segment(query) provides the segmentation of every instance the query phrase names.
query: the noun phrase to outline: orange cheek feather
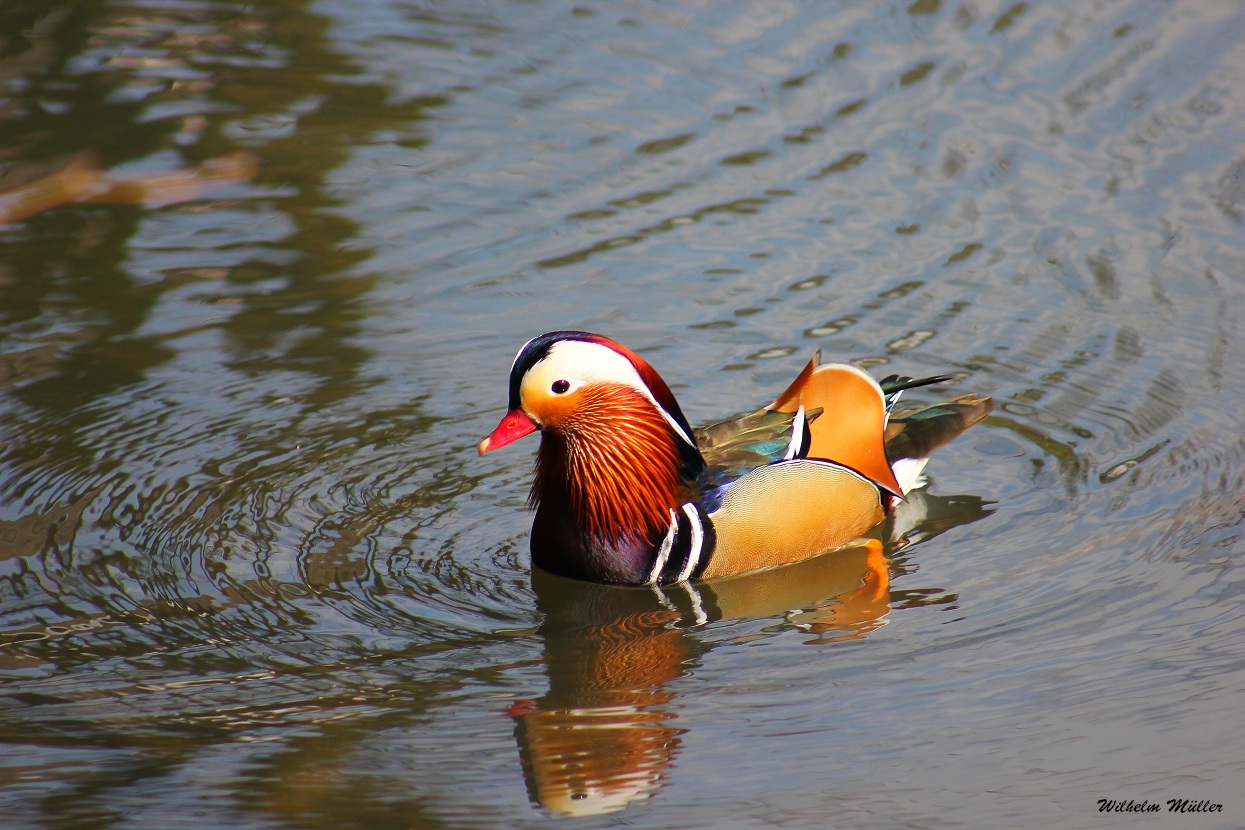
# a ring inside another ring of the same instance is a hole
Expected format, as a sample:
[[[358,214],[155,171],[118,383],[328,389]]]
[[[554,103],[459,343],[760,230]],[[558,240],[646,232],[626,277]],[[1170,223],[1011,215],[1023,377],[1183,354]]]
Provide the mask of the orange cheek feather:
[[[583,415],[584,389],[578,389],[572,392],[560,395],[546,394],[529,394],[524,396],[523,405],[539,423],[542,428],[558,432],[564,432],[572,428],[576,417]]]

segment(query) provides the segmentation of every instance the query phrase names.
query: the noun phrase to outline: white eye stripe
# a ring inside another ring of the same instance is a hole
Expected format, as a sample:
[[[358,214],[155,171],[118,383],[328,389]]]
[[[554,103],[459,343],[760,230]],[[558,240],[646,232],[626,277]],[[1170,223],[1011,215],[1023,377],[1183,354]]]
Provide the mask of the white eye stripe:
[[[553,343],[545,357],[529,369],[523,383],[523,389],[528,390],[530,381],[533,390],[551,390],[554,381],[565,380],[570,384],[567,391],[592,383],[619,383],[635,389],[652,403],[671,427],[688,445],[695,446],[691,437],[664,407],[658,402],[629,359],[603,344],[577,340],[564,340]]]

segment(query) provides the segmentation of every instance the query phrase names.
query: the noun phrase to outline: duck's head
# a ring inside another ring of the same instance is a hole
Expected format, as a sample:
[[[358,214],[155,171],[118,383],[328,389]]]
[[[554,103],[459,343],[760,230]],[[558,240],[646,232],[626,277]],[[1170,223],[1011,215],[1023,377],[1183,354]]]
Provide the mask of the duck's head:
[[[679,442],[694,447],[692,431],[669,387],[645,360],[626,347],[602,335],[579,331],[554,331],[529,340],[517,353],[510,372],[508,411],[496,429],[477,446],[481,456],[536,431],[574,436],[601,426],[601,418],[626,416],[628,409],[653,412],[661,417]]]
[[[697,475],[704,466],[689,424],[666,383],[646,361],[624,346],[604,336],[580,331],[554,331],[531,339],[518,351],[510,372],[508,411],[494,430],[477,446],[481,456],[539,430],[543,434],[532,499],[537,505],[553,499],[565,499],[583,526],[611,537],[647,533],[651,526],[666,523],[678,489]]]

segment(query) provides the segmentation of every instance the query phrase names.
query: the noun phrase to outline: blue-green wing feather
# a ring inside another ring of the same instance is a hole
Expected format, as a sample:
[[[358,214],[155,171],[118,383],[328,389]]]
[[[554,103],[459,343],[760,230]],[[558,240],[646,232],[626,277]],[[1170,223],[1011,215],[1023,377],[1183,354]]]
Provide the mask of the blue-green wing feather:
[[[711,511],[720,500],[723,488],[750,471],[785,458],[791,446],[795,414],[762,409],[736,418],[694,430],[694,437],[706,464],[706,469],[698,480],[701,491],[702,506]],[[804,428],[821,412],[817,409],[802,421]],[[807,439],[798,443],[807,446]]]

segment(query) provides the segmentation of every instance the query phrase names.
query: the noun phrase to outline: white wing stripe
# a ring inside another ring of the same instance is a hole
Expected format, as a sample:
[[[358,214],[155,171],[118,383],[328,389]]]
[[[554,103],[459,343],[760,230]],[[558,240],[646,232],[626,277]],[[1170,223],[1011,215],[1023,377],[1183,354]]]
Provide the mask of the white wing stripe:
[[[804,406],[801,404],[795,413],[792,424],[792,435],[790,443],[783,460],[790,460],[796,457],[802,448],[805,430],[805,422],[806,418]]]

